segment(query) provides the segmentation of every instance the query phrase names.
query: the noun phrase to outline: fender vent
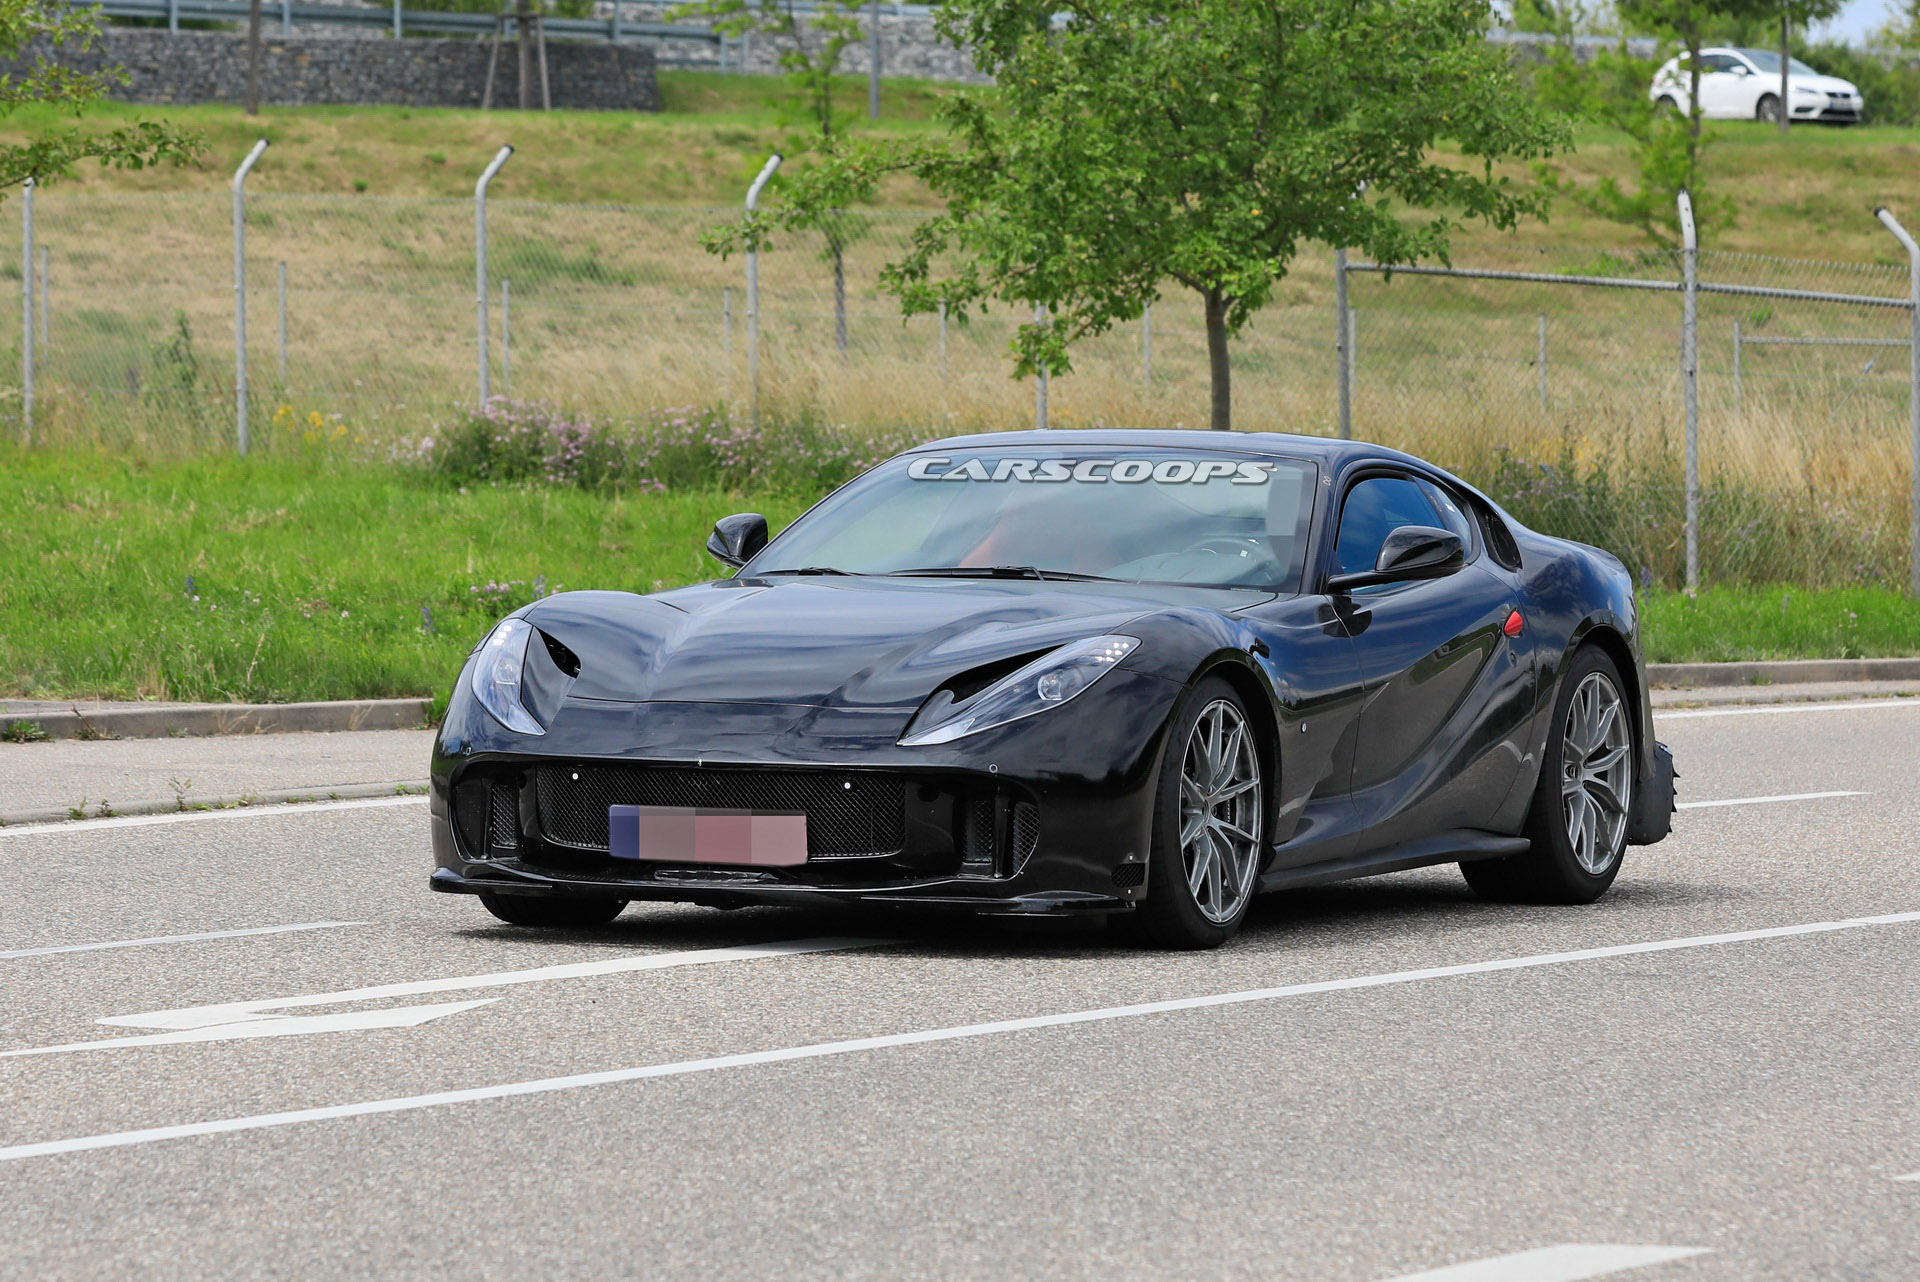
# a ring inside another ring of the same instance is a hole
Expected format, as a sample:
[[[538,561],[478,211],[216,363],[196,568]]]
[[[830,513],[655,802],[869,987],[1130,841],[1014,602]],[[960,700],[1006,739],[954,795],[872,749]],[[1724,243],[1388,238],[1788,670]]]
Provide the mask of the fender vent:
[[[1112,885],[1118,889],[1132,889],[1144,885],[1146,878],[1146,863],[1128,863],[1116,867],[1111,876]]]
[[[489,843],[491,849],[517,849],[519,845],[518,789],[497,781],[491,788]]]

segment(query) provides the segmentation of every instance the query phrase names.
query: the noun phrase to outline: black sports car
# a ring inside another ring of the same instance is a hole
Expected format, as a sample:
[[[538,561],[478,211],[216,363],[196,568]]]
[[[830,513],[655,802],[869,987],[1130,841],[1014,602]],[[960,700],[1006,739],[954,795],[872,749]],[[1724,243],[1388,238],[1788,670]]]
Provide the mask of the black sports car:
[[[1280,435],[1055,430],[936,441],[879,465],[820,502],[771,542],[758,514],[721,519],[706,546],[734,575],[654,595],[589,590],[546,597],[504,619],[476,649],[455,685],[432,763],[433,888],[477,895],[497,917],[522,925],[588,925],[612,919],[629,900],[681,900],[718,906],[845,901],[1031,914],[1093,913],[1162,945],[1211,947],[1236,932],[1253,893],[1452,861],[1486,897],[1585,903],[1617,876],[1626,847],[1665,837],[1673,805],[1672,756],[1653,740],[1631,575],[1607,552],[1527,531],[1476,490],[1423,461],[1369,444]]]

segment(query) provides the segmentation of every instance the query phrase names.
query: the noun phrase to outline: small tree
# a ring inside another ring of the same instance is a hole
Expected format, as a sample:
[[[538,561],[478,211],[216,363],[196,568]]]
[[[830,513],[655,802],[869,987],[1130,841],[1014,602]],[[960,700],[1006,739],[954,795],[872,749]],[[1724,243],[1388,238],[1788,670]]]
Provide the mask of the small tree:
[[[831,90],[845,49],[861,40],[863,0],[818,0],[802,14],[791,0],[695,0],[672,9],[669,18],[705,18],[717,32],[733,37],[756,33],[781,42],[778,62],[798,92],[809,127],[808,135],[787,147],[792,152],[831,147],[844,130],[848,117],[835,109]],[[795,220],[791,225],[807,227],[824,235],[823,257],[833,268],[836,346],[843,354],[848,344],[845,293],[845,253],[863,229],[856,217],[843,208],[828,208],[805,220]]]
[[[1813,22],[1831,19],[1844,7],[1845,0],[1786,0],[1778,6],[1780,75],[1778,127],[1783,136],[1790,131],[1791,119],[1789,86],[1790,38],[1794,28],[1807,29]]]
[[[905,171],[925,181],[947,206],[916,229],[912,249],[881,277],[909,315],[947,306],[960,321],[989,303],[1046,306],[1046,320],[1023,326],[1015,343],[1015,374],[1070,370],[1069,345],[1141,314],[1168,283],[1194,291],[1204,305],[1214,428],[1231,427],[1229,342],[1270,299],[1306,242],[1351,246],[1389,264],[1447,255],[1452,219],[1408,215],[1413,210],[1458,210],[1502,228],[1540,211],[1541,197],[1494,173],[1495,160],[1547,155],[1565,140],[1564,127],[1525,99],[1504,58],[1485,43],[1486,9],[1452,0],[1079,0],[1055,26],[1053,0],[949,0],[936,12],[939,31],[997,80],[997,91],[959,95],[943,104],[947,141],[862,148],[838,143],[826,162],[798,176],[767,221],[717,229],[707,241],[719,253],[760,240],[769,224],[793,223],[868,196],[884,174]],[[1437,154],[1448,142],[1468,163]]]
[[[64,174],[81,161],[91,159],[115,168],[138,169],[163,162],[182,164],[195,160],[204,148],[200,139],[165,122],[145,120],[105,130],[83,132],[70,127],[43,128],[23,141],[0,144],[0,190],[17,186],[30,178],[42,182]],[[50,0],[0,0],[0,57],[18,60],[29,43],[40,37],[56,49],[80,51],[91,49],[98,32],[94,10],[74,9]],[[41,56],[24,76],[0,78],[0,116],[8,116],[27,104],[48,103],[71,109],[76,116],[126,78],[118,69],[94,73],[78,71]]]

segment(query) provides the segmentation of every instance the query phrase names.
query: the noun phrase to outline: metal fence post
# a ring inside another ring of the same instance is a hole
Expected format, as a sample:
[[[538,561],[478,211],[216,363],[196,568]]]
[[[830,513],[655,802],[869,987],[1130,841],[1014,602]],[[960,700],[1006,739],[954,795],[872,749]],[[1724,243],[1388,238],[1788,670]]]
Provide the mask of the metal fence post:
[[[503,277],[501,293],[502,321],[502,347],[503,369],[502,382],[504,387],[511,389],[510,293],[510,279]]]
[[[292,0],[282,0],[281,7],[281,23],[282,29],[281,33],[284,38],[292,35]]]
[[[515,149],[511,145],[503,145],[476,182],[475,193],[477,352],[478,390],[479,403],[483,408],[490,396],[490,361],[488,325],[487,208],[487,187]]]
[[[34,380],[34,351],[33,340],[34,308],[33,289],[35,180],[29,176],[23,183],[22,210],[22,337],[21,352],[23,440],[30,445],[32,438],[32,427]]]
[[[278,263],[278,373],[280,385],[284,388],[286,382],[287,350],[287,271],[285,261]]]
[[[757,428],[759,424],[760,404],[758,337],[759,327],[758,251],[757,247],[748,249],[746,268],[746,324],[751,423]],[[756,210],[761,192],[781,163],[782,156],[775,151],[750,186],[745,201],[745,212],[750,223]]]
[[[1043,364],[1038,367],[1035,385],[1035,426],[1037,430],[1046,430],[1049,425],[1049,379],[1047,367]],[[1043,304],[1035,303],[1034,308],[1034,322],[1037,326],[1047,319],[1047,312]]]
[[[1733,387],[1737,409],[1744,409],[1743,378],[1742,364],[1743,362],[1741,323],[1736,319],[1732,324]]]
[[[1352,353],[1349,346],[1353,332],[1348,295],[1347,251],[1339,247],[1335,252],[1336,359],[1338,391],[1338,434],[1341,439],[1352,439]]]
[[[238,167],[232,180],[232,212],[234,247],[235,330],[235,379],[237,448],[240,455],[247,455],[249,447],[248,391],[246,353],[246,340],[244,206],[244,182],[268,146],[268,141],[262,137],[254,146]]]
[[[393,0],[392,9],[392,33],[395,40],[403,37],[403,15],[402,0]]]
[[[168,31],[177,33],[179,29],[179,0],[168,0]]]
[[[1152,385],[1152,340],[1151,307],[1149,303],[1143,309],[1142,350],[1143,368],[1143,386],[1150,389]]]
[[[1542,313],[1537,316],[1538,326],[1538,334],[1536,366],[1540,407],[1543,415],[1549,412],[1549,399],[1547,365],[1548,358],[1547,339],[1547,316]]]
[[[1910,391],[1909,406],[1910,444],[1910,591],[1920,598],[1920,247],[1885,206],[1875,209],[1876,216],[1900,242],[1909,255],[1910,269]]]
[[[1689,594],[1697,592],[1699,583],[1699,510],[1700,492],[1698,422],[1697,349],[1698,259],[1697,235],[1689,193],[1683,189],[1678,193],[1677,204],[1683,239],[1682,259],[1683,319],[1681,365],[1685,419],[1685,521],[1686,589]]]

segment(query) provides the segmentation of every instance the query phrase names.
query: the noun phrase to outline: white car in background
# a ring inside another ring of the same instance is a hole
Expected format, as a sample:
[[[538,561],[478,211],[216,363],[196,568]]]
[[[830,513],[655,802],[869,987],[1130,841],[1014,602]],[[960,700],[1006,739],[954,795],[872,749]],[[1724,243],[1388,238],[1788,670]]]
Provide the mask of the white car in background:
[[[1700,84],[1701,114],[1707,118],[1779,121],[1781,108],[1780,54],[1774,50],[1720,47],[1702,49]],[[1823,75],[1796,59],[1788,59],[1788,116],[1792,120],[1856,123],[1862,119],[1865,103],[1857,87],[1848,81]],[[1648,96],[1656,104],[1679,112],[1688,110],[1690,77],[1682,55],[1666,62],[1655,74]]]

